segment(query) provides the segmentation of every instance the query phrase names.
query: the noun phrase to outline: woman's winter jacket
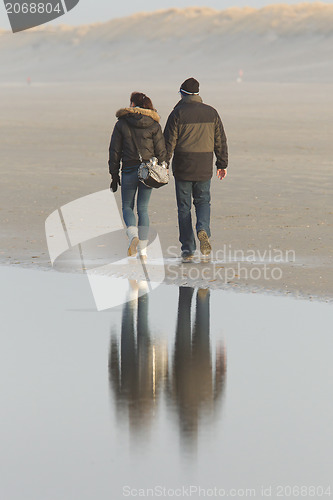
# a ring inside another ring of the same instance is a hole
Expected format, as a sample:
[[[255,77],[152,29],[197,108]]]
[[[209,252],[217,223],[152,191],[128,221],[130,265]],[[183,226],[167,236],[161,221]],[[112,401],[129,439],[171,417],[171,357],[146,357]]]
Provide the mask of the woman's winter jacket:
[[[149,161],[150,158],[157,157],[160,163],[166,160],[166,151],[164,137],[159,123],[160,118],[156,111],[137,107],[121,108],[116,114],[118,120],[114,128],[111,138],[109,150],[109,170],[111,175],[118,175],[121,162],[123,170],[140,164],[139,154],[130,134],[134,135],[139,150],[144,161]]]

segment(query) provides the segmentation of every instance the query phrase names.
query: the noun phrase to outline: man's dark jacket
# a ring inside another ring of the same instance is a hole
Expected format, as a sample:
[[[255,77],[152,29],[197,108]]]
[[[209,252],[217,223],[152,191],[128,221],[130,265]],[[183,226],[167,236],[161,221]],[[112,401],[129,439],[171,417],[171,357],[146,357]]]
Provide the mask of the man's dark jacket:
[[[164,133],[167,152],[167,162],[169,163],[173,153],[174,155],[172,165],[175,178],[179,180],[194,181],[205,181],[210,179],[213,174],[213,155],[216,154],[216,163],[217,169],[226,169],[228,165],[228,153],[226,136],[224,130],[223,125],[218,113],[214,108],[203,103],[201,97],[197,95],[189,95],[183,97],[178,103],[170,115],[167,122]]]
[[[119,174],[120,164],[122,161],[122,168],[132,167],[140,164],[139,156],[131,135],[134,135],[140,152],[144,161],[149,161],[150,158],[156,156],[160,163],[166,160],[166,152],[163,134],[159,122],[160,118],[156,111],[137,107],[120,109],[116,114],[118,120],[114,128],[111,138],[109,150],[109,171],[111,175]]]

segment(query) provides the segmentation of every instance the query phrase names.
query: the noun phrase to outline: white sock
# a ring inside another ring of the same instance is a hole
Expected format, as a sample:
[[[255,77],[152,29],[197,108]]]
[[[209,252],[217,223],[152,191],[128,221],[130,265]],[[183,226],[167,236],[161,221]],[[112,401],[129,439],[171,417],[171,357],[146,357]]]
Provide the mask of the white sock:
[[[148,240],[139,240],[138,248],[139,252],[140,255],[145,256],[147,255],[147,246]]]
[[[136,236],[138,239],[138,228],[135,226],[129,226],[126,231],[129,241],[130,243]]]

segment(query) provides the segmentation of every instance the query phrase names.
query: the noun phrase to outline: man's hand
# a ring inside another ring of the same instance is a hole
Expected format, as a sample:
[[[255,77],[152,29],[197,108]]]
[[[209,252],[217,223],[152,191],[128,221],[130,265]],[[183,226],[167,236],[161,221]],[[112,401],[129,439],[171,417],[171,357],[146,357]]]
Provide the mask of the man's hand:
[[[227,175],[227,170],[225,169],[218,169],[217,171],[217,175],[220,180],[224,179]]]

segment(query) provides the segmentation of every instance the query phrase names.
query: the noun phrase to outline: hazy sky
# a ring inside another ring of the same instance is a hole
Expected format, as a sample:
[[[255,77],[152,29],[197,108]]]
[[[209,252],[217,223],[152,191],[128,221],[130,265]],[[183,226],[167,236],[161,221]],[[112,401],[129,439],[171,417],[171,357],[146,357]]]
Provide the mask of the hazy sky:
[[[302,3],[302,0],[286,0],[282,2],[271,0],[146,0],[142,2],[135,0],[122,0],[118,1],[110,0],[80,0],[79,4],[69,13],[55,21],[51,24],[58,24],[62,23],[71,24],[82,24],[107,21],[112,18],[126,16],[137,12],[150,11],[175,7],[203,6],[221,9],[238,6],[239,7],[247,6],[256,7],[262,7],[274,3],[278,3],[293,4]],[[0,1],[0,28],[10,29],[5,9],[4,3]],[[332,4],[333,0],[325,2]]]

